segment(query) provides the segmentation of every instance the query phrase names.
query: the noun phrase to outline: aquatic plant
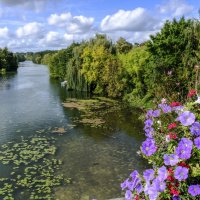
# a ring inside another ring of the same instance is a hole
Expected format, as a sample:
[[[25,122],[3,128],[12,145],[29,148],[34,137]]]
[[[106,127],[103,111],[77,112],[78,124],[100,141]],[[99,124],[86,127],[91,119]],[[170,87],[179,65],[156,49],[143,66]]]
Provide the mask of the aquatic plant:
[[[200,161],[200,107],[199,102],[191,98],[196,98],[196,92],[193,90],[189,92],[188,98],[188,102],[183,105],[179,102],[173,102],[169,105],[164,98],[156,110],[149,110],[146,115],[144,130],[147,138],[142,144],[140,151],[144,158],[152,165],[152,169],[146,169],[141,176],[136,170],[131,173],[129,178],[121,184],[121,188],[126,191],[125,196],[126,200],[130,200],[135,199],[135,200],[144,199],[152,200],[161,199],[168,199],[179,200],[184,199],[191,200],[200,198],[200,169],[199,165]]]
[[[25,140],[24,138],[18,143],[12,142],[2,145],[0,153],[0,161],[5,165],[10,165],[12,168],[9,178],[0,178],[0,199],[7,199],[11,200],[15,198],[15,196],[19,196],[25,199],[53,199],[53,191],[55,187],[65,184],[70,182],[70,179],[65,179],[63,174],[56,174],[57,170],[61,168],[60,167],[63,162],[54,158],[56,152],[55,139],[51,138],[36,136]]]

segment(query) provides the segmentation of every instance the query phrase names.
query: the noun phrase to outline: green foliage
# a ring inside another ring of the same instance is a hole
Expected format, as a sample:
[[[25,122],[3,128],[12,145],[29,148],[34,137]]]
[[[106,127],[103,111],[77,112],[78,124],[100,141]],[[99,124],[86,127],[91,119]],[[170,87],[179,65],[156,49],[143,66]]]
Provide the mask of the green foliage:
[[[3,48],[5,49],[0,49],[0,70],[1,72],[10,71],[16,71],[18,67],[17,57],[11,52],[9,52],[7,48]]]
[[[152,96],[156,96],[160,98],[169,94],[171,95],[171,99],[176,99],[183,100],[187,93],[189,88],[193,87],[194,79],[194,65],[200,62],[195,52],[199,52],[199,39],[196,35],[194,31],[194,24],[192,20],[188,20],[181,18],[178,22],[175,18],[173,21],[166,21],[160,33],[156,34],[156,36],[151,36],[151,39],[148,43],[148,50],[150,54],[150,57],[147,63],[144,74],[145,74],[144,82],[149,87],[148,89]]]
[[[65,49],[57,51],[47,51],[35,53],[30,52],[26,54],[26,59],[32,59],[34,62],[46,64],[49,66],[51,77],[62,80],[67,80],[69,89],[84,91],[88,91],[92,93],[106,95],[112,97],[121,97],[133,105],[144,106],[152,105],[152,100],[156,100],[164,97],[168,97],[172,100],[180,100],[185,101],[185,97],[190,88],[198,89],[196,84],[199,83],[198,69],[194,69],[194,65],[199,65],[200,57],[200,22],[196,19],[186,19],[182,18],[178,20],[166,21],[160,32],[153,36],[145,43],[133,45],[121,37],[114,45],[106,35],[98,34],[93,38],[88,41],[82,41],[80,44],[74,43]]]
[[[27,54],[23,53],[17,53],[19,52],[15,53],[15,55],[17,58],[17,62],[24,62],[26,59],[25,55]]]
[[[111,41],[109,41],[105,35],[96,35],[96,37],[95,38],[90,40],[87,46],[84,48],[82,56],[83,62],[81,70],[81,72],[85,77],[86,81],[89,83],[91,90],[92,91],[97,94],[103,94],[114,97],[119,96],[121,96],[121,94],[123,87],[123,82],[121,78],[120,79],[121,68],[121,64],[118,59],[115,53],[116,52],[114,47],[113,46]]]
[[[125,39],[121,37],[117,40],[116,45],[117,52],[121,54],[122,53],[127,53],[132,49],[133,45],[125,40]]]

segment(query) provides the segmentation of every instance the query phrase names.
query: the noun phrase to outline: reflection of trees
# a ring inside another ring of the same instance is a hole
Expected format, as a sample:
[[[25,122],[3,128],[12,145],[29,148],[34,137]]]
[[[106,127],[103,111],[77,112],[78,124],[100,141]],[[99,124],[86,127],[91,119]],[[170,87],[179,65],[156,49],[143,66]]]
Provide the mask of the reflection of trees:
[[[7,90],[11,88],[11,80],[15,77],[17,73],[15,72],[13,72],[8,74],[2,75],[0,75],[0,90]]]
[[[129,107],[123,105],[121,102],[112,103],[108,103],[100,100],[100,104],[90,108],[85,109],[85,111],[82,111],[75,108],[74,109],[70,108],[63,108],[63,112],[67,118],[70,122],[68,123],[75,123],[81,128],[81,132],[97,140],[111,137],[114,138],[116,134],[120,132],[130,137],[134,137],[136,141],[140,142],[143,138],[143,134],[141,134],[142,130],[143,130],[143,126],[142,122],[138,120],[140,113],[140,111],[136,109],[131,111]],[[59,82],[53,79],[49,79],[52,86],[52,89],[56,91],[60,99],[60,103],[64,102],[68,99],[90,99],[91,97],[89,93],[83,92],[72,91],[68,91],[64,88],[61,87]],[[86,124],[79,122],[84,118],[93,120],[96,119],[101,119],[106,122],[99,126],[92,125]]]

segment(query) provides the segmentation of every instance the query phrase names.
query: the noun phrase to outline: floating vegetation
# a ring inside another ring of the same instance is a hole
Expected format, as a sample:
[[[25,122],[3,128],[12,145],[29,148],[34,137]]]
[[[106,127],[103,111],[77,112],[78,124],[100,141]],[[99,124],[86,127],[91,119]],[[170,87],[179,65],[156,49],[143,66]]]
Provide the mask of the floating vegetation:
[[[8,165],[8,164],[12,166],[12,170],[9,178],[0,178],[0,199],[7,200],[11,200],[16,198],[31,199],[44,199],[46,200],[53,199],[53,189],[56,187],[70,182],[70,179],[65,179],[63,174],[58,174],[56,173],[60,168],[62,161],[58,160],[53,157],[56,152],[55,139],[53,138],[48,139],[44,137],[37,136],[26,140],[22,139],[22,141],[18,143],[10,142],[6,144],[2,145],[0,153],[0,160],[4,165]],[[21,193],[17,193],[18,190]]]
[[[64,127],[59,127],[61,128],[56,128],[51,132],[55,133],[62,134],[66,132],[66,131]]]
[[[71,98],[73,99],[67,99],[67,101],[63,103],[63,106],[67,108],[74,109],[78,109],[81,113],[81,114],[80,118],[76,119],[74,119],[74,122],[78,123],[82,123],[82,124],[91,126],[92,127],[100,127],[104,128],[104,126],[103,126],[105,123],[106,122],[105,117],[108,113],[113,112],[120,109],[119,106],[119,102],[118,102],[115,100],[103,97],[97,97],[93,99],[90,99],[82,100]]]
[[[87,124],[95,127],[100,126],[106,122],[101,119],[97,118],[90,119],[84,118],[83,119],[78,122],[80,122],[84,124]]]

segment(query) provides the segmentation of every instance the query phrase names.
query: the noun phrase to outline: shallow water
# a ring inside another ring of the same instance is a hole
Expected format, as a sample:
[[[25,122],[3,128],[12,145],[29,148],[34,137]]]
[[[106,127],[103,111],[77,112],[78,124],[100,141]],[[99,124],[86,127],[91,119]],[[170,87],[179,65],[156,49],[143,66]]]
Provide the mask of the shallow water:
[[[78,122],[82,113],[76,109],[64,108],[62,104],[67,98],[90,99],[89,95],[85,93],[69,92],[65,88],[61,88],[58,82],[49,78],[48,69],[45,65],[38,65],[28,62],[21,63],[17,73],[11,74],[0,78],[0,144],[15,140],[18,141],[22,137],[27,138],[39,132],[45,133],[48,138],[53,134],[46,134],[57,128],[63,128],[66,130],[64,134],[55,136],[57,140],[56,144],[58,148],[57,158],[62,160],[64,164],[58,173],[62,173],[67,177],[71,177],[73,182],[69,185],[64,187],[59,187],[55,189],[55,195],[56,199],[65,200],[83,200],[96,199],[101,200],[123,196],[120,187],[120,183],[127,178],[130,172],[134,169],[144,169],[146,164],[136,153],[144,137],[142,133],[142,126],[141,122],[137,120],[139,111],[131,109],[119,102],[114,110],[111,112],[105,109],[101,111],[103,118],[106,122],[104,127],[91,127]],[[9,167],[0,166],[0,176],[6,176]]]

